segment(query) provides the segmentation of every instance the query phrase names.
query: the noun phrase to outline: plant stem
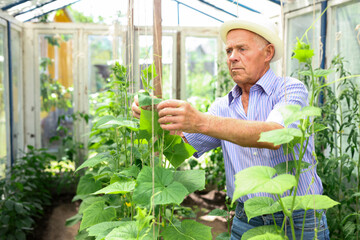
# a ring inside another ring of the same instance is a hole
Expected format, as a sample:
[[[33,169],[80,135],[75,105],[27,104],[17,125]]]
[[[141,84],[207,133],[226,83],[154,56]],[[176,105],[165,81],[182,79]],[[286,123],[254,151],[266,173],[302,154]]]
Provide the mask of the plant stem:
[[[341,202],[341,197],[342,193],[341,188],[343,169],[342,149],[343,148],[342,143],[343,135],[341,131],[342,131],[343,130],[339,131],[339,139],[340,143],[339,148],[340,169],[339,170],[339,180],[338,187],[339,185],[338,196],[338,201]],[[343,115],[341,103],[339,103],[340,119],[340,126],[343,126]],[[342,218],[342,208],[340,203],[338,206],[339,212],[338,216],[339,218],[339,222],[341,222]],[[339,231],[340,231],[339,235],[340,235],[342,239],[343,235],[343,232],[341,227],[339,227]]]
[[[304,228],[306,218],[306,214],[307,210],[305,208],[304,213],[303,221],[302,225],[301,240],[303,240]]]

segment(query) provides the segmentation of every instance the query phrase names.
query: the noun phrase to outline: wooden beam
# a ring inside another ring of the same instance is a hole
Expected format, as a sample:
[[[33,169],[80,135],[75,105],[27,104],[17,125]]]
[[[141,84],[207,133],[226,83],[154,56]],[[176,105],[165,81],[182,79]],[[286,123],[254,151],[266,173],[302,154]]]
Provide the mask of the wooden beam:
[[[154,0],[154,10],[153,15],[154,19],[153,24],[154,22],[153,35],[154,44],[153,51],[153,55],[156,72],[158,76],[154,79],[153,84],[154,82],[154,95],[160,98],[162,98],[162,42],[161,44],[162,38],[162,32],[161,11],[161,0]]]
[[[176,99],[181,99],[181,31],[178,31],[176,34]]]

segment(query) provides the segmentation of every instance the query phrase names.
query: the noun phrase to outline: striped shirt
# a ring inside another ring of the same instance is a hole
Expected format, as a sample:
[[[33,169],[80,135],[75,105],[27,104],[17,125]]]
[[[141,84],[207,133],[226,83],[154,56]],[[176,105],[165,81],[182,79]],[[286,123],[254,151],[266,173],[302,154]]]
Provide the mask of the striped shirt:
[[[283,120],[278,108],[286,104],[297,104],[303,107],[307,105],[308,93],[303,83],[296,79],[288,77],[285,78],[277,77],[270,68],[250,89],[247,115],[245,113],[241,100],[242,90],[237,85],[225,96],[216,100],[210,107],[207,114],[224,117],[255,121],[274,122],[278,123],[284,126]],[[199,157],[204,153],[221,145],[223,152],[226,177],[226,185],[228,197],[232,198],[234,191],[235,174],[244,169],[253,166],[268,166],[273,167],[278,164],[287,160],[293,160],[291,155],[285,156],[282,147],[277,150],[243,147],[233,143],[201,134],[194,134],[184,133],[187,140],[197,151],[194,156]],[[316,167],[313,170],[303,171],[300,176],[300,180],[297,195],[305,195],[308,189],[308,194],[322,194],[322,184],[320,179],[316,172]],[[313,164],[315,161],[312,155],[313,147],[313,142],[311,137],[306,153],[302,160]],[[271,194],[263,193],[255,193],[239,198],[239,202],[245,202],[246,200],[255,196],[266,196],[274,198]],[[296,127],[296,123],[289,125],[289,127]],[[314,182],[311,181],[314,176]]]

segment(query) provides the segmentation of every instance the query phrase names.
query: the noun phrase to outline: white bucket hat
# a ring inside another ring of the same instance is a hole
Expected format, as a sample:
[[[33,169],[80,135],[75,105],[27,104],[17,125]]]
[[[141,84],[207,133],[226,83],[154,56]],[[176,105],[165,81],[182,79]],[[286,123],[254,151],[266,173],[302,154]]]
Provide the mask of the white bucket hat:
[[[279,33],[277,28],[273,22],[268,18],[261,14],[251,12],[243,13],[237,18],[224,22],[220,27],[220,37],[226,45],[226,38],[229,31],[235,29],[243,29],[251,31],[261,36],[274,45],[275,49],[275,53],[271,61],[274,62],[281,58],[283,54],[283,43],[280,37],[279,38]]]

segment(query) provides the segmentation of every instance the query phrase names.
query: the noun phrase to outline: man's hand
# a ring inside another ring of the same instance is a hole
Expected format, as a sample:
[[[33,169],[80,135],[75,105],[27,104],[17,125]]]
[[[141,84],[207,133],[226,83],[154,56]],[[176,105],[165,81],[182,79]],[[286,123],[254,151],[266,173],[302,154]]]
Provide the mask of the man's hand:
[[[140,119],[140,116],[141,110],[139,106],[138,96],[136,94],[134,97],[134,100],[131,107],[133,114],[134,117]]]
[[[165,130],[167,130],[173,133],[179,132],[198,133],[203,133],[206,129],[208,125],[206,121],[208,119],[205,114],[202,113],[197,110],[188,103],[184,101],[178,100],[167,100],[158,104],[157,109],[158,109],[160,126]]]
[[[134,100],[131,107],[132,111],[134,117],[140,119],[141,110],[139,106],[139,104],[138,95],[135,95],[134,98]],[[141,108],[145,110],[151,110],[151,106],[142,106]],[[154,105],[154,108],[156,108],[156,105]]]

